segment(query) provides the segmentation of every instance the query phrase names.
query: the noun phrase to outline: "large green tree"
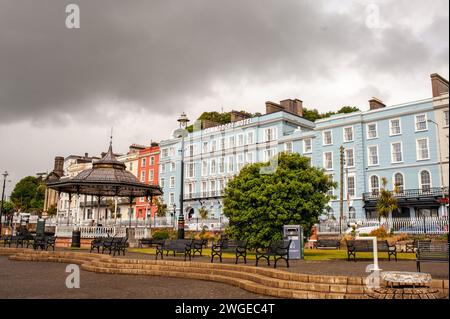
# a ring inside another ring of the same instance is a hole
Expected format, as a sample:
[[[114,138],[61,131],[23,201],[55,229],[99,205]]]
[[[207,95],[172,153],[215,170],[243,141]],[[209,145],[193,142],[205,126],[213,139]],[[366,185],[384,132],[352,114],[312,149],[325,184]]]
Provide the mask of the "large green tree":
[[[232,238],[245,239],[253,246],[260,244],[268,244],[269,241],[282,239],[282,225],[302,224],[306,236],[309,236],[312,227],[318,220],[319,215],[324,211],[330,198],[327,194],[329,189],[336,186],[321,169],[313,167],[309,164],[309,159],[298,154],[291,154],[279,153],[278,158],[278,165],[274,173],[268,174],[261,174],[260,168],[269,164],[267,163],[258,163],[244,166],[239,174],[229,181],[225,190],[224,213],[229,219],[229,225],[226,230],[227,234]]]
[[[11,200],[18,209],[23,212],[38,213],[42,212],[43,206],[44,206],[45,192],[46,187],[44,183],[35,177],[31,176],[28,176],[21,179],[15,186],[10,198]]]

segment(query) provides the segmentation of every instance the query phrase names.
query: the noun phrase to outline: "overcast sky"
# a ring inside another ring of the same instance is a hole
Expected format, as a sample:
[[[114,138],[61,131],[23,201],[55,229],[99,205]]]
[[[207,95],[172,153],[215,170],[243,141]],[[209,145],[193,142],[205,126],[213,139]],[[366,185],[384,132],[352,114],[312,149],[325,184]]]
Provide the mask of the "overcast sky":
[[[114,151],[124,153],[131,143],[146,144],[168,138],[179,114],[185,111],[192,120],[204,111],[240,109],[264,113],[266,100],[279,101],[286,98],[301,98],[305,106],[323,111],[335,110],[344,105],[354,105],[367,110],[369,97],[376,96],[389,105],[431,97],[430,74],[436,72],[448,79],[449,57],[449,0],[324,1],[290,0],[236,0],[231,1],[197,0],[108,1],[16,0],[0,0],[0,170],[10,172],[8,192],[21,177],[52,169],[54,155],[97,154],[107,149],[110,127],[114,127]],[[80,9],[80,29],[66,29],[66,4],[77,3]]]

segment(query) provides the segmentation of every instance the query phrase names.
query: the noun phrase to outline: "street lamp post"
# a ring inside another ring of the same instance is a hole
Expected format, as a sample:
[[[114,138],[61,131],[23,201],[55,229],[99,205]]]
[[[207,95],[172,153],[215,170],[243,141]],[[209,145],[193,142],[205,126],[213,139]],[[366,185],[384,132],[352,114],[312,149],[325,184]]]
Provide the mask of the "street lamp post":
[[[180,129],[176,131],[176,137],[181,137],[181,174],[180,197],[180,212],[178,218],[178,239],[184,239],[185,232],[184,229],[184,209],[183,205],[184,197],[184,139],[187,134],[186,127],[189,120],[184,112],[183,112],[177,120],[180,124]]]
[[[0,235],[1,237],[2,229],[2,221],[3,211],[4,197],[5,189],[6,179],[8,175],[9,175],[7,171],[6,171],[2,174],[4,178],[3,180],[2,195],[1,199],[0,214]]]

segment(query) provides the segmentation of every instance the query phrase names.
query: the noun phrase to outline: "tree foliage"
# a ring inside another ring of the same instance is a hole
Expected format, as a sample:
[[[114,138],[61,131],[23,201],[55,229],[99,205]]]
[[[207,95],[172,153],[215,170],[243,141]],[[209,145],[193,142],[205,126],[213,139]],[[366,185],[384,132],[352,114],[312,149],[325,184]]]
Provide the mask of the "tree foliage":
[[[360,111],[359,108],[352,106],[343,106],[337,111],[331,111],[323,113],[319,113],[318,109],[313,109],[303,108],[303,118],[304,118],[310,121],[314,122],[319,119],[327,118],[333,115],[338,114],[345,114]]]
[[[387,189],[387,180],[384,176],[382,179],[382,186],[380,191],[380,195],[377,202],[376,206],[379,218],[384,217],[388,217],[391,212],[397,209],[398,209],[397,199],[392,192]],[[395,187],[394,188],[394,192],[396,192]]]
[[[218,124],[219,125],[230,123],[231,123],[231,112],[219,112],[213,111],[211,112],[203,112],[197,120],[205,120],[213,122]],[[257,112],[253,114],[245,111],[238,111],[241,113],[247,116],[248,117],[252,117],[259,116],[262,114]],[[186,128],[189,132],[193,132],[193,125],[191,125]]]
[[[167,206],[164,202],[162,196],[158,196],[155,201],[157,209],[156,214],[157,217],[165,217],[167,213]]]
[[[31,176],[23,177],[16,185],[11,195],[11,200],[18,209],[23,212],[36,213],[42,212],[44,204],[45,194],[46,187],[44,183],[35,177]]]
[[[2,212],[4,216],[7,216],[11,215],[14,211],[14,206],[12,202],[10,201],[4,201],[3,204],[3,208]],[[0,204],[1,206],[1,202],[0,200]]]
[[[200,217],[202,220],[207,219],[209,211],[208,213],[208,211],[205,207],[201,207],[198,212],[199,212]]]
[[[229,218],[229,225],[226,231],[229,237],[248,240],[249,244],[254,246],[258,244],[268,244],[270,240],[277,240],[282,239],[282,225],[297,224],[302,225],[306,236],[309,236],[312,227],[318,220],[319,215],[323,212],[330,198],[327,193],[330,188],[336,186],[321,169],[310,166],[309,159],[298,154],[291,154],[279,153],[278,158],[278,166],[274,174],[261,174],[259,169],[269,163],[258,163],[244,166],[238,175],[229,181],[225,190],[224,207],[224,214]]]

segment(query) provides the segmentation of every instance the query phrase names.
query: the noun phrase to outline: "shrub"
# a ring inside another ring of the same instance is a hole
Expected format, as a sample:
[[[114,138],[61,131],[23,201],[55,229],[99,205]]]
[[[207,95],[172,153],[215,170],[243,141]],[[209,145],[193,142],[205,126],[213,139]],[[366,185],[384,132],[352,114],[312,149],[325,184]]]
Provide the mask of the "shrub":
[[[384,227],[383,226],[379,228],[370,232],[369,236],[374,236],[378,238],[383,238],[383,239],[389,236],[389,235],[386,231]]]
[[[152,237],[154,239],[162,240],[165,239],[169,239],[170,235],[169,231],[167,230],[160,230],[153,232]]]

